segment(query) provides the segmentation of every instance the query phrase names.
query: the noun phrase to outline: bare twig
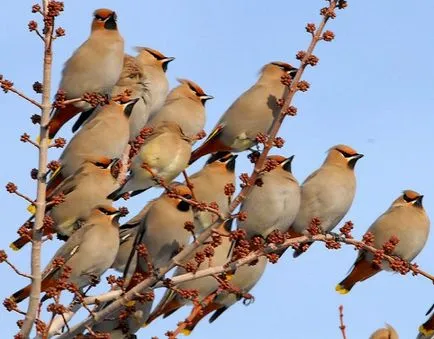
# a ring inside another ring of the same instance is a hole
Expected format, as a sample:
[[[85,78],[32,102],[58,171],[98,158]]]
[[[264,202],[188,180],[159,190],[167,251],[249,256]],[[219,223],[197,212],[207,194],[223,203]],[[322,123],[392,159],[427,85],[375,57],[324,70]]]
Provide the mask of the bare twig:
[[[16,268],[16,266],[15,266],[7,259],[5,259],[4,262],[6,262],[15,272],[17,274],[24,277],[31,279],[32,277],[31,275],[24,273],[23,273]]]
[[[42,109],[42,105],[33,99],[32,99],[26,95],[21,91],[16,89],[15,87],[10,87],[12,88],[8,88],[8,91],[10,91],[16,94],[22,98],[36,106],[41,109]]]
[[[346,327],[343,320],[344,315],[343,312],[343,305],[340,305],[339,308],[339,313],[340,325],[339,327],[341,331],[343,339],[347,339],[346,332]]]

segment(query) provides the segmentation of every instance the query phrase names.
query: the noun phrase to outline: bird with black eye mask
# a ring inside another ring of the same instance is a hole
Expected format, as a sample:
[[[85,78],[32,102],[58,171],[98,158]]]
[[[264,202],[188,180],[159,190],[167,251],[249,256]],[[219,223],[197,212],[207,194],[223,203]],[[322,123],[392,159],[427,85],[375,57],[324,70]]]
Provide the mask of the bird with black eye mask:
[[[205,103],[207,101],[214,98],[210,95],[206,94],[202,88],[191,80],[183,79],[177,79],[180,83],[180,85],[174,88],[168,95],[162,109],[149,120],[148,125],[151,127],[156,124],[163,121],[171,121],[177,123],[181,128],[184,134],[192,139],[196,138],[197,134],[203,130],[206,122]]]
[[[281,108],[277,102],[284,96],[286,86],[282,84],[281,80],[282,76],[288,75],[292,78],[296,75],[297,69],[284,62],[277,61],[269,63],[262,67],[259,78],[256,83],[239,97],[227,110],[220,119],[206,140],[192,154],[189,163],[191,164],[204,155],[221,151],[241,152],[250,148],[257,143],[256,138],[259,133],[268,134],[274,120],[280,113]]]
[[[299,211],[296,218],[290,227],[289,231],[294,238],[304,234],[308,234],[308,230],[314,217],[318,219],[320,223],[319,227],[325,232],[332,231],[344,217],[350,208],[354,199],[356,188],[356,178],[354,170],[355,165],[363,156],[347,145],[340,144],[329,149],[327,156],[321,167],[312,173],[303,183],[301,187],[301,203]],[[302,249],[294,251],[294,258],[303,253]],[[310,244],[304,244],[304,250],[305,252]]]
[[[91,33],[89,37],[73,54],[66,62],[63,70],[59,89],[64,91],[66,100],[81,98],[86,93],[95,92],[104,95],[110,95],[113,87],[117,82],[119,78],[123,67],[124,49],[124,41],[117,28],[116,19],[116,13],[109,9],[99,9],[94,12],[94,17],[91,28]],[[57,108],[52,115],[48,125],[50,140],[54,137],[63,125],[79,113],[88,111],[92,109],[91,105],[84,101],[73,102],[62,107]]]

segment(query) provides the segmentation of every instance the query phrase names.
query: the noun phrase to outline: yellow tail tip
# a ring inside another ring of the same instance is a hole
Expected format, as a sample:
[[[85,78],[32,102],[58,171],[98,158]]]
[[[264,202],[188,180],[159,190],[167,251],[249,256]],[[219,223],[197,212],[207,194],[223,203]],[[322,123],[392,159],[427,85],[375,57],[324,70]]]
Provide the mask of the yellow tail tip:
[[[27,207],[27,211],[31,214],[34,215],[36,213],[36,209],[35,205],[31,204]]]
[[[41,139],[39,134],[36,138],[36,140],[35,140],[37,144],[40,144]],[[46,144],[50,145],[52,140],[53,139],[49,139],[48,137],[48,143]]]
[[[191,330],[187,329],[182,329],[181,332],[183,335],[188,336],[191,334]]]
[[[226,273],[226,277],[227,281],[229,281],[233,279],[234,275],[234,273]]]
[[[336,291],[340,294],[344,295],[350,292],[349,291],[349,290],[343,287],[342,285],[338,284],[335,288]]]
[[[147,321],[146,323],[145,321],[141,326],[141,328],[146,328],[148,325]]]
[[[8,246],[14,251],[19,251],[20,249],[16,246],[14,245],[16,244],[12,243]]]
[[[134,306],[136,303],[136,301],[132,300],[133,301],[129,301],[125,303],[125,306],[130,307]]]
[[[419,328],[419,332],[423,335],[428,337],[434,334],[434,329],[429,330],[425,329],[424,325],[421,325]]]

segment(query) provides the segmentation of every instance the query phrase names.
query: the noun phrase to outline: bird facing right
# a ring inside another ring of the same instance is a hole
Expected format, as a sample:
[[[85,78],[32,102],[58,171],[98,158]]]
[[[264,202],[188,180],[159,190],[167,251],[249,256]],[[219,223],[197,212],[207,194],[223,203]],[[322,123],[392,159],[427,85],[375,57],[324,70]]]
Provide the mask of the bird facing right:
[[[318,218],[320,222],[320,228],[325,232],[332,231],[343,218],[351,207],[355,195],[356,187],[356,178],[354,170],[356,163],[364,155],[358,153],[352,148],[346,145],[340,144],[329,149],[327,157],[320,168],[312,173],[303,183],[301,187],[301,203],[299,211],[289,231],[294,237],[309,233],[308,229],[313,219]],[[294,257],[299,256],[303,251],[297,249],[294,253]]]
[[[369,228],[367,232],[371,232],[374,236],[373,247],[379,249],[393,237],[397,237],[399,241],[390,255],[395,255],[407,261],[412,261],[422,250],[428,238],[430,226],[430,221],[426,212],[422,204],[423,195],[411,190],[405,190],[392,204],[387,211],[378,218]],[[336,291],[342,294],[348,293],[356,283],[366,280],[379,272],[383,269],[387,270],[391,270],[387,262],[383,261],[381,267],[373,263],[373,254],[365,250],[360,250],[357,258],[351,271],[347,277],[336,286]]]
[[[138,110],[133,112],[130,118],[130,140],[132,140],[139,135],[141,130],[146,124],[149,118],[156,114],[162,107],[168,94],[169,89],[169,85],[166,73],[169,63],[175,59],[174,57],[168,57],[164,55],[159,51],[148,47],[137,47],[138,54],[135,59],[143,75],[143,83],[145,87],[145,91],[143,93],[143,98],[145,109],[140,111]]]
[[[103,9],[95,10],[89,38],[80,46],[66,62],[62,73],[62,77],[59,88],[65,92],[65,96],[67,100],[80,98],[87,92],[96,92],[102,94],[109,94],[119,78],[123,67],[124,49],[124,41],[117,28],[117,17],[115,12],[109,9]],[[91,105],[83,101],[79,101],[56,109],[48,125],[49,131],[49,138],[52,139],[63,125],[78,113],[91,109]]]
[[[283,97],[286,86],[282,83],[281,76],[295,76],[297,69],[286,63],[277,61],[266,64],[262,69],[260,76],[257,82],[249,89],[245,92],[228,108],[203,144],[196,149],[191,155],[190,164],[204,155],[221,151],[241,152],[248,149],[256,144],[256,138],[259,133],[267,134],[274,120],[280,112],[281,108],[277,101]]]
[[[184,79],[178,79],[180,85],[172,90],[168,95],[162,109],[155,114],[151,118],[148,123],[151,126],[159,122],[166,121],[171,121],[177,123],[181,128],[186,136],[193,139],[197,137],[198,133],[202,131],[205,125],[206,118],[205,109],[205,104],[207,100],[214,99],[211,95],[206,94],[200,86],[190,80]]]

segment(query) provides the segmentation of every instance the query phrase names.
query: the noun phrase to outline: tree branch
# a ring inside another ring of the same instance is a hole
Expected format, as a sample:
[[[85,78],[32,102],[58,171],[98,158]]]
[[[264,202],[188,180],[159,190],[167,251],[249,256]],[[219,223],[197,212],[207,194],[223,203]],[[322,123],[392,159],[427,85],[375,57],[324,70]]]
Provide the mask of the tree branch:
[[[43,83],[42,104],[37,104],[41,109],[41,114],[40,137],[38,167],[37,196],[35,204],[36,208],[36,213],[32,233],[31,268],[32,281],[29,302],[26,314],[20,333],[24,338],[28,337],[33,326],[38,311],[41,289],[41,254],[42,234],[41,230],[45,213],[46,201],[46,177],[48,150],[48,131],[47,127],[50,117],[51,105],[50,101],[51,83],[52,60],[51,39],[53,26],[47,24],[45,28],[44,50],[43,73]],[[42,0],[44,18],[48,16],[48,0]]]
[[[346,327],[343,320],[344,315],[343,312],[343,305],[340,305],[339,308],[339,313],[340,325],[339,327],[341,331],[343,339],[347,339],[346,332]]]

